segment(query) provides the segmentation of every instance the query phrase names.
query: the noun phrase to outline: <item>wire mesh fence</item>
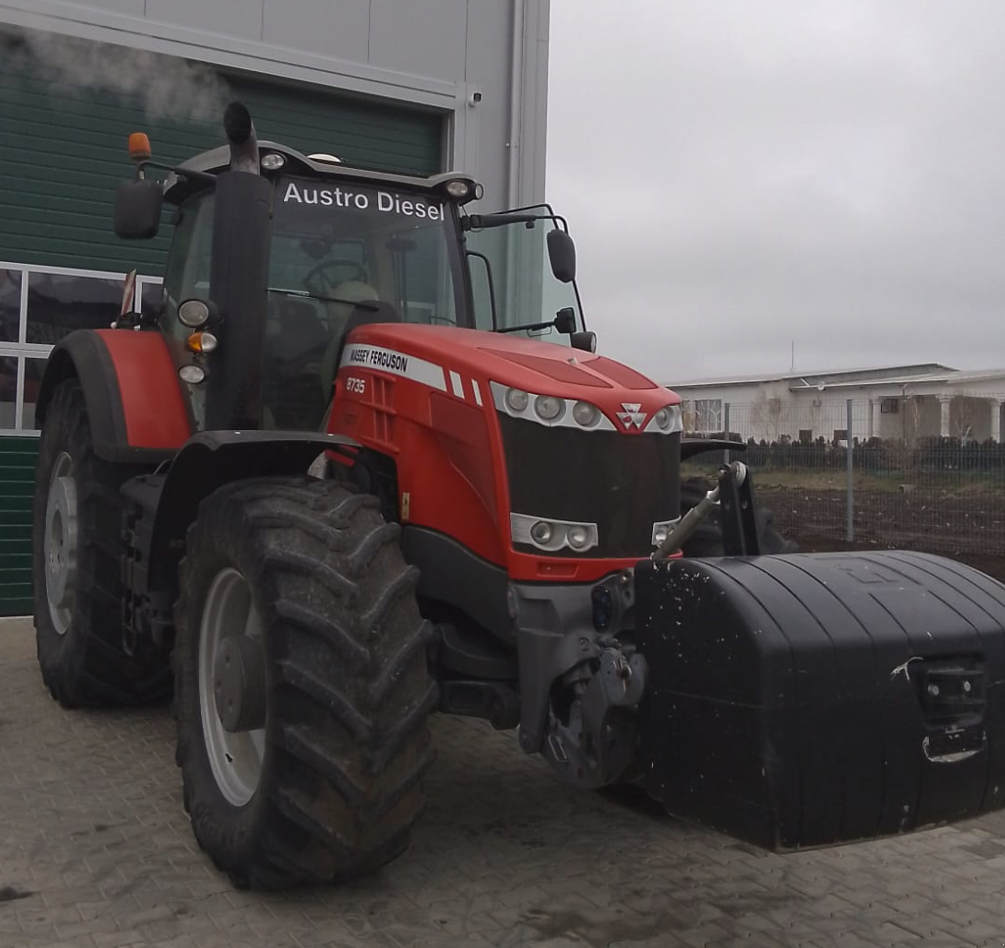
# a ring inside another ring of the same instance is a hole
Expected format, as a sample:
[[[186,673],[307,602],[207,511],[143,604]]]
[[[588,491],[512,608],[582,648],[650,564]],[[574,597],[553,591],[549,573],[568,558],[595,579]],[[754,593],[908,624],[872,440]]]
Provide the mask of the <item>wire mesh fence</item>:
[[[712,474],[724,460],[742,459],[753,471],[757,504],[771,508],[779,530],[810,548],[829,539],[860,544],[962,554],[1005,555],[1005,443],[1000,442],[1002,394],[968,398],[964,401],[986,403],[992,418],[981,428],[959,424],[960,409],[948,400],[934,404],[938,413],[933,420],[930,406],[925,406],[927,424],[917,424],[915,406],[898,404],[905,421],[882,417],[884,406],[875,399],[851,399],[823,404],[790,405],[774,413],[761,402],[722,404],[721,431],[697,431],[697,418],[685,411],[685,436],[711,435],[745,442],[745,451],[705,453],[685,464],[685,475]]]

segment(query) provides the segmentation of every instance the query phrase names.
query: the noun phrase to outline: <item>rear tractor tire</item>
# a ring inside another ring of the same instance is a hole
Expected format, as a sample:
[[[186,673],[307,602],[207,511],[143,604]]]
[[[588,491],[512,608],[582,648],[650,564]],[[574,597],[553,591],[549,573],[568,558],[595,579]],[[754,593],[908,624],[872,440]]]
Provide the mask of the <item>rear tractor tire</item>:
[[[404,563],[398,544],[400,528],[383,520],[377,499],[336,482],[297,477],[255,479],[225,486],[205,499],[189,531],[176,610],[176,671],[177,759],[182,771],[185,803],[198,844],[238,887],[283,888],[301,883],[341,881],[369,873],[403,853],[425,804],[422,779],[432,759],[427,719],[438,697],[425,660],[429,626],[420,616],[414,594],[417,571]]]
[[[33,507],[33,562],[34,614],[38,659],[43,681],[53,697],[66,707],[132,704],[164,697],[170,692],[171,681],[167,655],[145,640],[126,650],[122,616],[121,551],[120,526],[124,501],[118,489],[128,479],[148,470],[140,466],[107,462],[96,456],[82,388],[76,378],[59,383],[50,402],[40,442]]]
[[[712,557],[724,555],[723,538],[719,509],[715,508],[684,544],[682,553],[689,557]],[[798,543],[787,539],[774,527],[772,510],[758,506],[755,510],[755,519],[761,555],[799,552]],[[680,511],[682,516],[698,504],[714,486],[705,477],[690,477],[681,482],[680,493],[681,502]]]

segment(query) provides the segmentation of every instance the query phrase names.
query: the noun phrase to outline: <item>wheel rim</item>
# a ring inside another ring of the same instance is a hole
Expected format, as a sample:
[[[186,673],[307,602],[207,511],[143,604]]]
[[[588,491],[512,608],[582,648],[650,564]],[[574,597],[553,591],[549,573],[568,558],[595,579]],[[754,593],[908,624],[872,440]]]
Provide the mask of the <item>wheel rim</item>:
[[[234,806],[245,806],[255,794],[261,778],[265,747],[265,728],[233,733],[226,730],[216,708],[214,660],[218,646],[226,636],[245,635],[261,640],[262,636],[261,622],[250,587],[241,573],[232,568],[225,568],[214,577],[206,597],[200,627],[198,672],[199,678],[199,699],[205,747],[214,778],[221,793]]]
[[[78,578],[78,538],[79,520],[76,484],[73,473],[73,459],[64,451],[56,458],[50,479],[46,509],[46,521],[43,544],[46,592],[50,615],[55,631],[62,636],[67,632],[71,624]]]

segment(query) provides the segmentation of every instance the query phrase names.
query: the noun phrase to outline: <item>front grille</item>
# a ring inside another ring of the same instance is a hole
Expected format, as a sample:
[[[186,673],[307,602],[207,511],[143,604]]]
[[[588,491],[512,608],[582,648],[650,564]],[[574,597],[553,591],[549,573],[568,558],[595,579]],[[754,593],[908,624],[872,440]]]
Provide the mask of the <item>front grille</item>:
[[[624,434],[614,431],[592,431],[547,426],[499,413],[509,483],[510,511],[548,519],[597,523],[600,545],[581,555],[566,548],[550,555],[530,545],[519,544],[515,547],[522,552],[568,557],[615,558],[645,557],[652,552],[652,524],[679,516],[679,434]]]

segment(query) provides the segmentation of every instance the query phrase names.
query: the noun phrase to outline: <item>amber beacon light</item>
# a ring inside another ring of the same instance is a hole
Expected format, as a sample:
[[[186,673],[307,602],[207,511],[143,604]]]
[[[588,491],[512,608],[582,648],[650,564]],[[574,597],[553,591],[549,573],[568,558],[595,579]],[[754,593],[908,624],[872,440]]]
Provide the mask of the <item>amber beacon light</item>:
[[[146,133],[138,132],[134,132],[129,135],[128,144],[129,157],[134,161],[144,161],[150,159],[152,152],[149,138]]]

